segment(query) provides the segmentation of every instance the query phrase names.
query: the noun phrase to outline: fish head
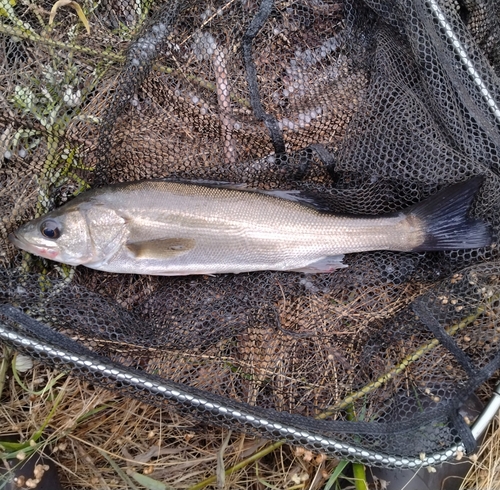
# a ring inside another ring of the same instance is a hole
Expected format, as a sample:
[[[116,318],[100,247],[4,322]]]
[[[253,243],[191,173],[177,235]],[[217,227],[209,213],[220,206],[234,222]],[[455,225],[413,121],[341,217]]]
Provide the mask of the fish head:
[[[86,216],[78,206],[63,206],[63,207],[31,221],[21,226],[9,236],[10,241],[19,248],[41,257],[71,265],[79,265],[87,263],[93,259],[92,241]]]

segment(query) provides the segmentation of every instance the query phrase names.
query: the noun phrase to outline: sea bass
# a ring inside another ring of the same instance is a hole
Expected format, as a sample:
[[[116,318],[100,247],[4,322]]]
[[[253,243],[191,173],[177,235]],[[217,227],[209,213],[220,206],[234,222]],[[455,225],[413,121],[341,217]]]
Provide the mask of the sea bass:
[[[159,275],[177,275],[233,273],[267,270],[315,273],[326,272],[345,266],[342,262],[343,254],[376,250],[409,251],[425,251],[484,247],[491,243],[491,234],[488,226],[481,221],[467,217],[468,209],[483,179],[476,176],[468,181],[450,186],[430,198],[403,211],[380,216],[366,217],[338,215],[318,209],[300,194],[285,191],[263,192],[228,186],[156,180],[118,184],[85,192],[61,207],[22,226],[10,236],[11,241],[21,249],[52,260],[72,265],[82,265],[107,272]]]

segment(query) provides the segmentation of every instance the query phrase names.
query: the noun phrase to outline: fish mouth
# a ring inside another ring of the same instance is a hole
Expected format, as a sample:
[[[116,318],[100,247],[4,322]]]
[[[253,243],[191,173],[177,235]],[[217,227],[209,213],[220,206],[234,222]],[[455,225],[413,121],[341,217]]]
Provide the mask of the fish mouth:
[[[15,232],[11,232],[8,237],[10,242],[18,248],[25,250],[27,248],[25,247],[30,245],[15,234]]]
[[[16,232],[9,233],[9,241],[13,244],[18,248],[26,251],[33,254],[54,260],[59,255],[59,251],[55,249],[51,249],[45,246],[38,246],[31,243],[22,237],[16,234]]]

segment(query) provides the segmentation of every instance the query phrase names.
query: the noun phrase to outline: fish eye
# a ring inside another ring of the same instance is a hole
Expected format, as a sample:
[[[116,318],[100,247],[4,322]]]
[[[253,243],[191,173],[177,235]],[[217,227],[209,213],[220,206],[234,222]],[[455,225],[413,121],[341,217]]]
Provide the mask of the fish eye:
[[[61,229],[60,231],[59,224],[54,220],[51,219],[43,221],[40,227],[40,230],[43,236],[50,239],[55,239],[59,238],[61,234]]]

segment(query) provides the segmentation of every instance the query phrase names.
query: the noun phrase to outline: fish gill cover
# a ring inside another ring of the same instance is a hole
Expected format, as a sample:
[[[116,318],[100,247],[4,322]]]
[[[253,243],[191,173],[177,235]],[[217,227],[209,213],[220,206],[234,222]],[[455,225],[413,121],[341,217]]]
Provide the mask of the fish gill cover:
[[[113,0],[83,5],[92,30],[90,36],[73,12],[59,10],[52,25],[44,27],[36,10],[11,2],[0,3],[0,39],[2,54],[0,201],[0,312],[2,341],[49,364],[71,368],[75,375],[133,397],[188,414],[204,422],[307,446],[314,450],[376,465],[413,467],[449,459],[460,447],[472,453],[476,444],[459,410],[470,395],[500,367],[500,332],[495,320],[500,308],[500,268],[497,247],[429,253],[369,252],[345,257],[348,268],[321,275],[274,272],[164,278],[118,275],[58,265],[18,252],[6,238],[18,225],[43,214],[92,186],[154,178],[235,182],[262,189],[297,189],[316,194],[335,212],[373,215],[402,210],[447,186],[479,175],[486,176],[470,214],[491,224],[496,243],[500,222],[500,6],[495,0],[461,1],[456,0],[371,1],[352,0],[131,2]]]

